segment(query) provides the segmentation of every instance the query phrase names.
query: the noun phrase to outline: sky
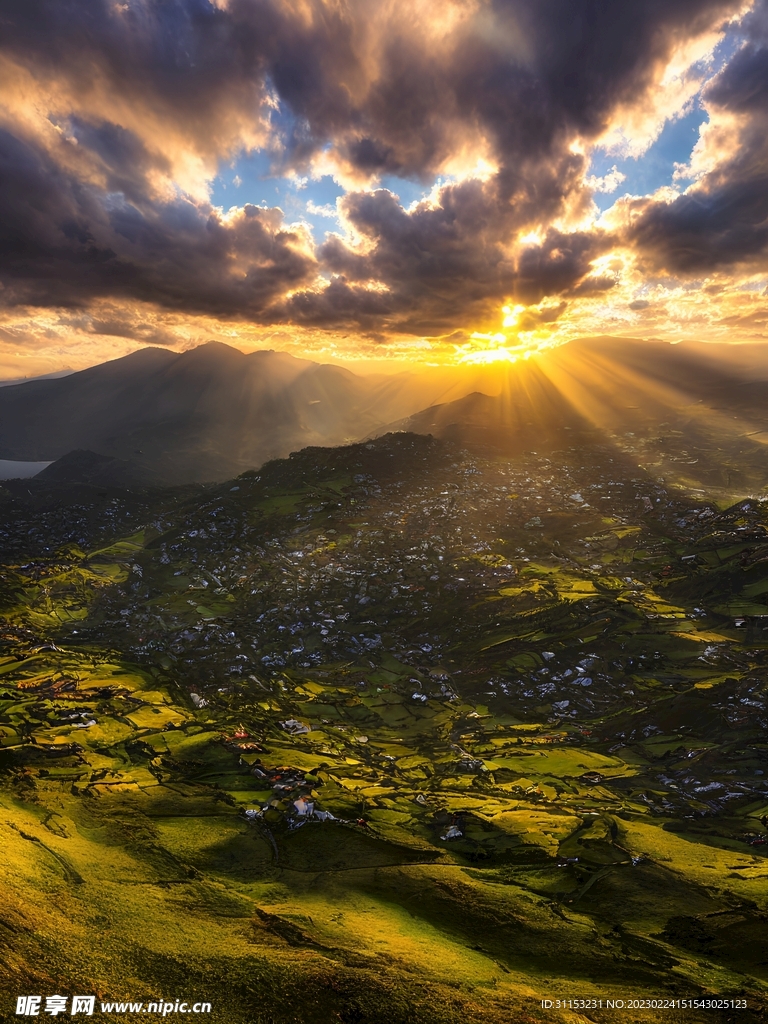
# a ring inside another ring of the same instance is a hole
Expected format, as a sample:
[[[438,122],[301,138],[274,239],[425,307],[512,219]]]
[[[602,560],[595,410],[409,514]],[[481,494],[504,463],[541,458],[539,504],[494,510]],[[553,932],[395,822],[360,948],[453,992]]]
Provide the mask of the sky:
[[[577,337],[598,335],[746,343],[766,340],[768,304],[768,0],[283,0],[4,0],[0,63],[0,379],[88,366],[150,344],[183,350],[213,339],[243,349],[273,348],[357,368],[512,360]]]

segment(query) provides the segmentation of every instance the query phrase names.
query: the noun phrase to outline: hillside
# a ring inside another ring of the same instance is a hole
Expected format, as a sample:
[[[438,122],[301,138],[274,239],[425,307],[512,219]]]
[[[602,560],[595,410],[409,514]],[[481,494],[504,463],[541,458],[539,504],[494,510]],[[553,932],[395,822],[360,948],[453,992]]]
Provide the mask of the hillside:
[[[606,441],[618,447],[656,478],[694,491],[704,488],[723,499],[768,487],[768,371],[764,346],[752,346],[726,362],[723,350],[715,346],[677,346],[610,339],[595,339],[566,345],[497,374],[494,380],[475,376],[474,383],[496,386],[432,405],[391,425],[396,428],[434,436],[503,454],[544,453]]]
[[[489,446],[508,452],[548,450],[581,443],[599,434],[676,448],[709,466],[707,452],[714,453],[719,473],[729,461],[732,479],[740,479],[739,461],[745,452],[759,449],[768,437],[768,366],[764,346],[745,346],[727,359],[722,346],[678,345],[603,338],[575,342],[518,362],[481,366],[452,365],[418,368],[408,373],[365,375],[268,350],[246,355],[224,344],[210,344],[179,354],[152,348],[57,379],[37,380],[0,389],[0,459],[52,461],[79,450],[115,460],[104,480],[123,483],[172,484],[224,479],[309,445],[335,445],[401,428],[453,439],[462,444]],[[61,476],[78,471],[79,462],[70,460],[51,471]],[[727,455],[718,452],[720,438],[726,440]]]
[[[541,1010],[540,998],[561,993],[628,1002],[594,1019],[639,1024],[649,1015],[630,1000],[689,998],[684,1018],[694,1024],[715,1020],[706,1000],[739,1000],[738,1020],[758,1022],[766,999],[768,792],[765,778],[768,522],[763,499],[724,504],[660,484],[624,449],[608,441],[548,454],[471,452],[450,442],[402,432],[344,448],[309,448],[217,486],[140,493],[79,486],[70,498],[55,479],[2,494],[2,648],[0,652],[1,941],[5,943],[0,989],[43,991],[109,992],[112,999],[209,998],[217,1022],[444,1024],[574,1020],[569,1007]]]
[[[178,355],[161,349],[150,349],[55,380],[41,380],[0,389],[0,458],[24,460],[54,460],[75,450],[87,450],[131,463],[131,477],[142,476],[149,482],[175,483],[225,478],[307,444],[343,442],[370,431],[383,422],[371,407],[367,382],[342,368],[318,364],[267,350],[246,355],[228,346],[211,343]]]

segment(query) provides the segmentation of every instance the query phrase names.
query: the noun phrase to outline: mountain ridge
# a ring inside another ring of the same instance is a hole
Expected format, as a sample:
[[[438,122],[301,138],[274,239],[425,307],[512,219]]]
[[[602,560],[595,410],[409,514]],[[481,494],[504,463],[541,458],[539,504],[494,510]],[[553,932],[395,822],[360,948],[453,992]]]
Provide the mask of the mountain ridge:
[[[598,337],[579,340],[512,363],[477,366],[449,365],[367,376],[333,364],[319,363],[272,349],[246,353],[216,341],[179,353],[153,346],[61,378],[30,381],[0,389],[0,460],[55,461],[70,453],[87,450],[131,466],[131,481],[174,484],[223,480],[307,446],[334,446],[396,430],[430,433],[468,445],[479,444],[510,452],[573,444],[597,431],[612,435],[647,434],[672,429],[700,444],[703,429],[712,440],[712,427],[731,439],[752,435],[757,445],[768,437],[768,346],[739,346],[733,354],[724,346]]]

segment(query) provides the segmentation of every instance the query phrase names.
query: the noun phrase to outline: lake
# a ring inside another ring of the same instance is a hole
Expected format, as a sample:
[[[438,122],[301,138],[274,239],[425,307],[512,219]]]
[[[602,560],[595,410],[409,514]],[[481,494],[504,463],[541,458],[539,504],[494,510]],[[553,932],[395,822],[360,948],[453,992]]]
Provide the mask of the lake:
[[[17,479],[24,479],[31,478],[51,464],[51,461],[35,462],[29,462],[5,460],[0,460],[0,480]]]

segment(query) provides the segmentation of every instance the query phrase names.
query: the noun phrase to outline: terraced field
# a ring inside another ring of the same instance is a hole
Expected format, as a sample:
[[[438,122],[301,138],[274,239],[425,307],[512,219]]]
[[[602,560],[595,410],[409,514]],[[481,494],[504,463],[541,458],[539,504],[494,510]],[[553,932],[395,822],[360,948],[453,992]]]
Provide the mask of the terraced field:
[[[0,594],[3,624],[0,678],[1,981],[7,1006],[21,992],[93,993],[107,1000],[207,999],[219,1022],[423,1022],[764,1020],[768,979],[768,791],[766,747],[766,652],[768,648],[768,505],[758,496],[727,505],[655,482],[622,449],[605,446],[511,459],[406,433],[342,449],[309,449],[228,483],[181,496],[141,495],[141,521],[106,538],[83,525],[53,551],[25,538],[47,499],[4,498],[16,526]],[[646,1009],[630,1000],[696,998],[746,1000],[744,1010]],[[541,1000],[602,999],[602,1007],[542,1007]]]

